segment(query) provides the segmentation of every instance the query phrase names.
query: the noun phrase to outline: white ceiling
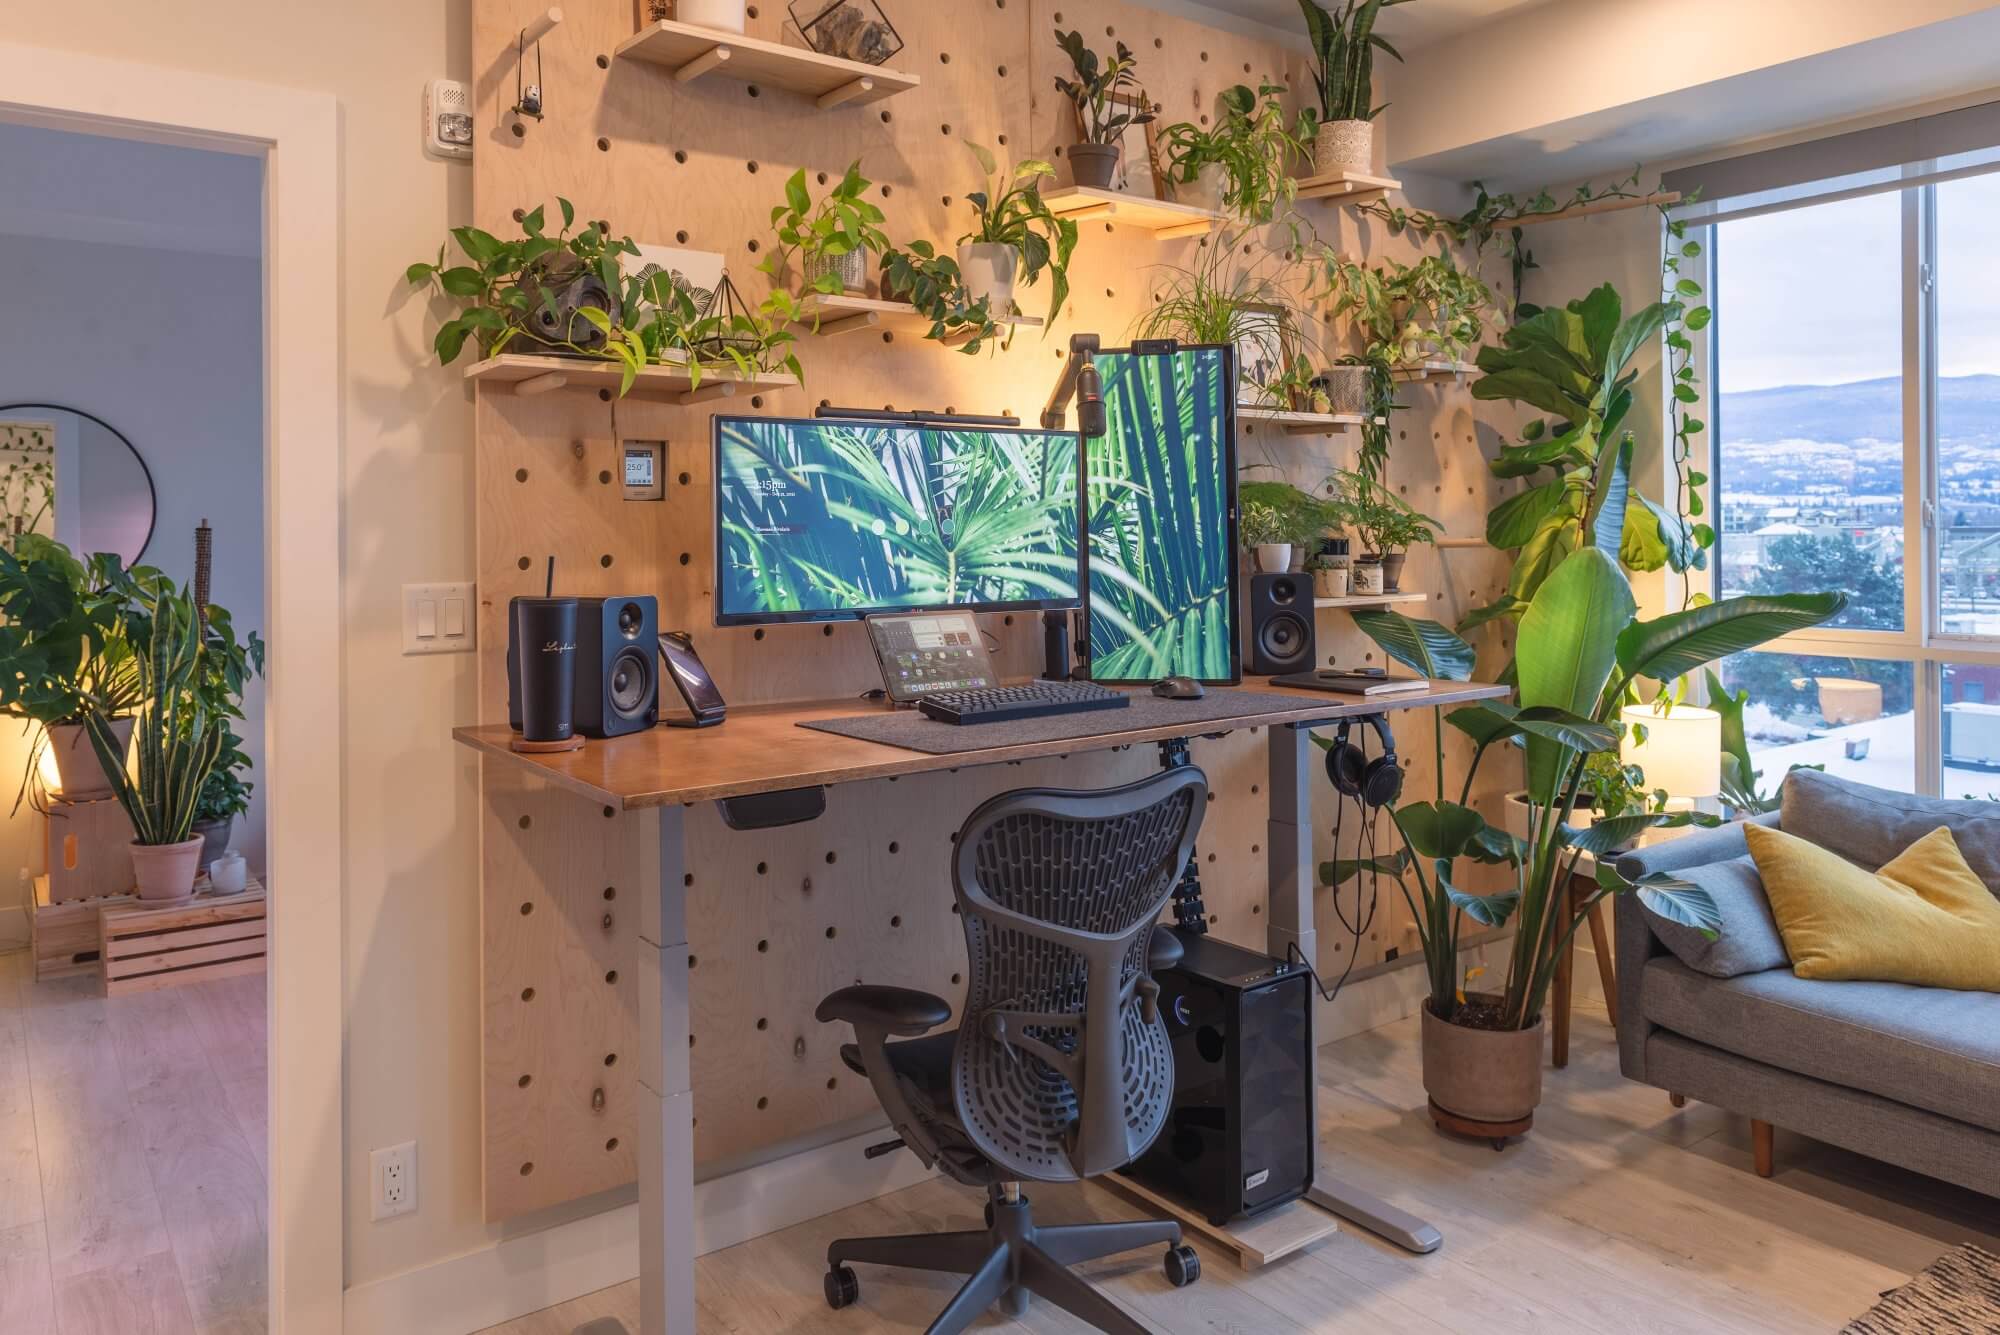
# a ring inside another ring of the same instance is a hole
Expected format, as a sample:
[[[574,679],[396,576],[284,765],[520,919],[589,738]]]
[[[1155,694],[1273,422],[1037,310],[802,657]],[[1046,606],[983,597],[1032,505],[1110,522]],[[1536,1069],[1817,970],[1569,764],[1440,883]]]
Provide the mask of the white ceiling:
[[[27,236],[198,253],[255,257],[261,253],[263,225],[262,161],[254,157],[0,121],[0,236]]]
[[[1377,29],[1404,54],[1429,43],[1466,32],[1515,12],[1548,2],[1544,0],[1416,0],[1382,10]],[[1274,28],[1297,31],[1303,36],[1303,21],[1297,0],[1193,0],[1193,6],[1229,14]],[[1321,0],[1323,7],[1336,9],[1340,0]]]

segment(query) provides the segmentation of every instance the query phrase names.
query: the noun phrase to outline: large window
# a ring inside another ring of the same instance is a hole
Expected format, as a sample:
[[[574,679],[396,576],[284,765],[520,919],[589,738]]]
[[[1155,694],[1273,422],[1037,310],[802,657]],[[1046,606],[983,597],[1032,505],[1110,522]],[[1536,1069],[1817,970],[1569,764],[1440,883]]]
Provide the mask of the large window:
[[[1962,796],[2000,791],[2000,174],[1925,181],[1917,163],[1903,188],[1772,209],[1769,196],[1733,215],[1727,201],[1711,206],[1706,247],[1711,258],[1710,495],[1718,532],[1711,588],[1720,596],[1839,589],[1848,606],[1838,620],[1722,665],[1725,682],[1752,694],[1745,727],[1767,790],[1794,764],[1811,764],[1881,786]]]

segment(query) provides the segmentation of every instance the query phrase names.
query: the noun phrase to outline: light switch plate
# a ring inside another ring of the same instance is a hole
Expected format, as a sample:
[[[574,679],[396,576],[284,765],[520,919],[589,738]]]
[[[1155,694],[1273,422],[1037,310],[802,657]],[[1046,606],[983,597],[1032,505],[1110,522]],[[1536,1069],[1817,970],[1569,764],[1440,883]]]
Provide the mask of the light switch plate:
[[[468,652],[475,648],[474,584],[470,582],[435,582],[402,585],[403,654],[410,655]]]

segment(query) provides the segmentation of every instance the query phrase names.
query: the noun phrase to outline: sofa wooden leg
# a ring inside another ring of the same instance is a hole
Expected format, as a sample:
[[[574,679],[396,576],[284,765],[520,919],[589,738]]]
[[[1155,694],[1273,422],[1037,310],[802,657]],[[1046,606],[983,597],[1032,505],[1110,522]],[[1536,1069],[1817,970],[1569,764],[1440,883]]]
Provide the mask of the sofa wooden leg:
[[[1768,1178],[1774,1174],[1774,1127],[1768,1122],[1752,1119],[1750,1124],[1752,1133],[1754,1166],[1758,1176]]]
[[[1686,1095],[1674,1092],[1669,1093],[1670,1104],[1677,1109],[1686,1108],[1688,1100]]]

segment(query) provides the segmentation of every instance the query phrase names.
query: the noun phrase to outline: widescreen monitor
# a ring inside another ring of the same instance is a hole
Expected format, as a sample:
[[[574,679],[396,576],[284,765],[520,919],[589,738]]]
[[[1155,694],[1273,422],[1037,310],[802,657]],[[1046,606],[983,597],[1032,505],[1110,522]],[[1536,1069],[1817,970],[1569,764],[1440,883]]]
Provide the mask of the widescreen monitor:
[[[1079,606],[1081,595],[1077,477],[1080,444],[1075,432],[717,415],[714,420],[716,567],[715,620],[720,625],[851,619],[873,612],[965,608],[999,611]]]
[[[1182,674],[1208,683],[1233,683],[1240,679],[1236,548],[1235,359],[1232,347],[1180,346],[1169,352],[1106,351],[1096,355],[1107,419],[1106,435],[1086,442],[1088,469],[1086,524],[1089,540],[1086,568],[1090,677],[1101,682],[1135,682]]]

